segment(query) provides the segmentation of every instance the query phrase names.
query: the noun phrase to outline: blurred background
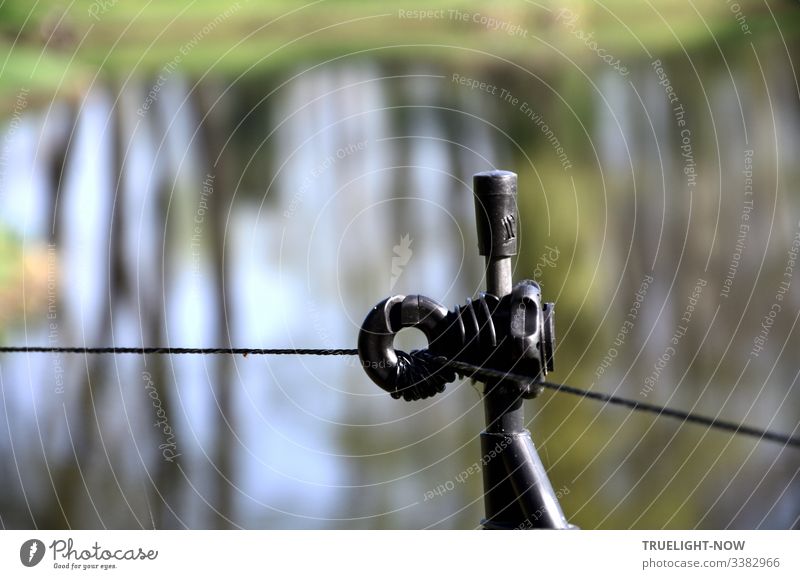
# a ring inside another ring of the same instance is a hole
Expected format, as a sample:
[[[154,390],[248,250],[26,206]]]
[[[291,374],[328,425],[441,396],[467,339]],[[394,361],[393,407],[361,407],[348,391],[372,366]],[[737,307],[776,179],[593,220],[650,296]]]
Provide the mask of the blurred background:
[[[2,345],[140,345],[354,348],[359,325],[373,304],[394,293],[421,293],[453,307],[484,288],[482,260],[477,254],[470,176],[493,167],[518,172],[522,244],[514,276],[540,280],[546,299],[557,303],[556,381],[797,434],[800,409],[798,350],[800,211],[800,95],[797,72],[800,18],[796,2],[745,0],[418,2],[154,2],[5,0],[0,6],[0,339]],[[461,475],[480,458],[478,435],[484,425],[479,386],[460,380],[434,399],[412,403],[395,401],[370,382],[354,357],[102,356],[27,354],[0,356],[0,522],[3,528],[476,528],[483,513],[481,474]],[[800,525],[800,454],[794,449],[547,392],[527,405],[528,424],[569,520],[583,528],[791,528]],[[419,336],[402,336],[400,346],[421,346]]]

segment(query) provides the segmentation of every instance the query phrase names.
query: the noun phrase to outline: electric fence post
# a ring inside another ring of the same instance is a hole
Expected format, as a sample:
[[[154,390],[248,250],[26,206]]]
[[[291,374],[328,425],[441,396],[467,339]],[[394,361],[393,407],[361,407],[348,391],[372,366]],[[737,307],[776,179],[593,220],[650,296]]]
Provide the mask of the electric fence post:
[[[554,329],[553,304],[542,302],[541,287],[533,280],[512,281],[512,257],[516,255],[518,222],[516,197],[517,175],[506,171],[492,171],[474,175],[474,196],[480,254],[486,257],[487,291],[450,311],[431,298],[420,295],[396,295],[388,297],[373,307],[363,322],[358,339],[358,351],[364,370],[374,382],[394,397],[412,401],[435,396],[459,375],[480,378],[487,367],[502,377],[487,378],[483,398],[487,429],[481,434],[482,466],[486,517],[482,522],[485,529],[570,529],[524,422],[523,399],[537,396],[548,370],[553,370]],[[408,353],[395,350],[393,343],[397,332],[410,327],[422,330],[428,341],[428,349]]]
[[[527,391],[517,383],[509,380],[486,381],[483,399],[486,423],[485,431],[481,433],[485,514],[484,529],[540,528],[561,529],[569,527],[525,424],[523,401]],[[486,259],[486,293],[502,298],[512,293],[512,259],[517,253],[518,226],[517,195],[517,174],[506,171],[492,171],[474,174],[473,184],[479,251]],[[544,316],[543,308],[538,312],[534,309],[527,310],[527,316]]]

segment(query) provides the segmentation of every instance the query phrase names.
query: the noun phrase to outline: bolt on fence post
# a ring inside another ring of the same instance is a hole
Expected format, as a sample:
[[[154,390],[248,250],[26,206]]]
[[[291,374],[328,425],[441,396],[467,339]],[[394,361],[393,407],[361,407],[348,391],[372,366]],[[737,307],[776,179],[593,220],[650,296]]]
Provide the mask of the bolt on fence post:
[[[522,391],[514,382],[486,382],[484,394],[486,429],[481,434],[485,512],[484,529],[537,528],[571,528],[565,518],[538,454],[525,427]],[[512,292],[512,257],[517,254],[518,225],[517,202],[517,174],[506,171],[490,171],[473,175],[473,183],[479,250],[481,255],[485,256],[487,292],[500,298]]]

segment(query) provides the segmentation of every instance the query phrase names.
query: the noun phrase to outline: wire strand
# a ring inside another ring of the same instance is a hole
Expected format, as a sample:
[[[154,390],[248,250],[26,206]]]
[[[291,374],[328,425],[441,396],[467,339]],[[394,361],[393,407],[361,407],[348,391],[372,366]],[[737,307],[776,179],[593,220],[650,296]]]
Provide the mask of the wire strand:
[[[357,349],[319,349],[297,348],[196,348],[174,347],[55,347],[25,346],[23,347],[0,347],[0,353],[58,353],[81,354],[134,354],[143,355],[147,354],[164,355],[202,354],[207,355],[223,354],[244,355],[300,355],[323,356],[352,356],[358,354]]]
[[[794,447],[800,447],[800,437],[710,417],[600,392],[596,392],[567,385],[545,381],[540,383],[544,388],[639,411],[677,419],[690,423]],[[297,355],[320,356],[352,356],[359,355],[357,349],[270,348],[195,348],[173,347],[70,347],[48,346],[2,346],[0,353],[122,354],[187,355],[195,354],[208,355],[228,354],[235,355]],[[435,357],[436,360],[444,360],[443,365],[448,366],[460,373],[487,380],[531,381],[532,377],[520,374],[482,367],[463,362]]]
[[[636,411],[651,413],[662,416],[678,419],[688,423],[703,425],[707,427],[774,442],[793,447],[800,447],[800,437],[710,417],[600,392],[595,392],[563,384],[544,381],[538,384],[547,389],[620,406],[624,406]],[[531,381],[530,376],[486,368],[452,360],[448,360],[444,364],[459,372],[487,380]]]

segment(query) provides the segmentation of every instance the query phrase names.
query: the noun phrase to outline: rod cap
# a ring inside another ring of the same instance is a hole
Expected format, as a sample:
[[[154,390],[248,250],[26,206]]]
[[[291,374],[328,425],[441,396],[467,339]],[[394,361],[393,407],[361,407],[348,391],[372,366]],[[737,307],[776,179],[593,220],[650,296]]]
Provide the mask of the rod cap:
[[[481,256],[498,257],[509,257],[517,254],[518,223],[517,210],[517,175],[509,171],[495,170],[474,174],[473,181],[479,251]]]

